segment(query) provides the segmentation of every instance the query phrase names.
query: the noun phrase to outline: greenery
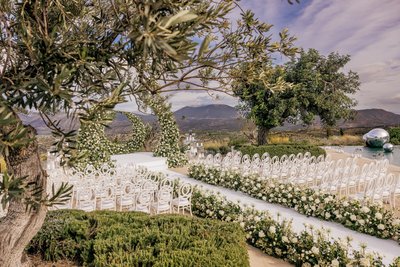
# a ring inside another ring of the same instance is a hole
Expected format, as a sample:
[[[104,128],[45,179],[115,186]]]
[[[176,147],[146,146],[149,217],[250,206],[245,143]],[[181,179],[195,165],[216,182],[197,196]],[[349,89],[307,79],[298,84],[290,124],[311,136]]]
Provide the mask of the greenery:
[[[247,154],[251,156],[258,152],[260,156],[265,153],[269,153],[270,157],[276,156],[281,157],[284,155],[296,154],[301,153],[310,152],[312,156],[326,155],[325,150],[317,146],[312,145],[291,144],[287,144],[283,145],[275,145],[253,146],[243,146],[236,148],[243,153],[241,154]]]
[[[394,127],[387,130],[389,131],[390,139],[390,143],[394,144],[395,145],[400,145],[400,127]]]
[[[343,72],[343,69],[350,60],[350,55],[341,55],[337,53],[331,53],[326,57],[322,55],[315,49],[311,49],[307,51],[301,51],[300,56],[287,64],[285,68],[285,80],[293,84],[296,92],[296,99],[298,103],[299,115],[306,124],[311,123],[315,116],[319,116],[322,122],[327,129],[328,137],[330,134],[329,129],[335,125],[339,119],[349,119],[353,117],[353,108],[357,102],[350,96],[359,90],[360,83],[358,74],[352,71]]]
[[[157,117],[161,130],[161,135],[156,149],[154,152],[155,156],[163,157],[167,157],[167,163],[170,168],[182,166],[188,162],[185,155],[181,150],[179,145],[180,143],[180,133],[172,111],[171,110],[171,106],[167,104],[165,99],[160,96],[147,96],[145,103],[147,105],[151,108]]]
[[[100,114],[97,118],[101,119],[101,122],[95,120],[86,122],[82,122],[78,133],[77,142],[77,150],[80,156],[75,165],[75,167],[85,168],[88,165],[93,165],[94,167],[98,167],[105,163],[110,161],[110,156],[113,154],[125,154],[132,153],[142,148],[145,140],[146,132],[146,127],[139,117],[129,112],[119,112],[125,115],[132,124],[133,131],[133,135],[130,140],[122,143],[120,142],[113,142],[106,136],[103,121],[107,119],[111,121],[118,112],[101,110],[93,109]]]
[[[359,250],[352,247],[350,243],[350,238],[343,240],[332,237],[328,231],[320,230],[315,230],[311,225],[306,225],[304,230],[298,232],[294,232],[291,226],[291,222],[281,218],[275,219],[267,212],[262,212],[258,211],[253,208],[245,207],[227,200],[219,195],[208,192],[204,192],[197,190],[193,196],[193,210],[194,214],[200,217],[216,219],[231,222],[236,222],[245,230],[248,243],[262,250],[267,254],[275,257],[284,259],[297,266],[328,266],[333,267],[346,266],[350,267],[385,266],[378,255],[367,253],[363,244]],[[394,262],[392,266],[396,266]]]
[[[282,205],[286,207],[294,209],[300,213],[329,221],[334,221],[359,232],[384,238],[392,238],[400,241],[400,220],[396,219],[394,213],[385,209],[384,205],[368,202],[363,204],[356,200],[350,200],[343,198],[338,198],[335,194],[323,193],[313,189],[296,185],[291,183],[283,183],[278,180],[265,179],[257,175],[248,175],[244,176],[237,172],[233,171],[226,171],[215,168],[208,168],[201,164],[197,164],[189,166],[189,176],[195,179],[205,182],[209,184],[221,186],[242,192],[261,200]]]
[[[270,37],[271,25],[259,21],[252,12],[241,9],[235,1],[227,0],[160,1],[122,0],[109,1],[61,0],[46,0],[40,1],[23,0],[19,1],[2,1],[0,5],[2,32],[0,39],[1,63],[0,78],[0,151],[7,164],[7,170],[16,182],[14,188],[0,187],[0,192],[9,203],[9,211],[7,219],[0,221],[0,266],[22,266],[24,261],[24,248],[40,227],[47,210],[45,206],[50,204],[45,193],[46,173],[42,170],[34,128],[23,125],[19,114],[36,110],[57,139],[55,146],[64,164],[69,162],[76,148],[76,131],[68,131],[61,127],[60,121],[55,121],[53,115],[63,111],[70,117],[88,122],[95,120],[95,115],[90,114],[91,108],[111,96],[119,103],[129,98],[141,103],[143,94],[155,96],[182,89],[221,91],[230,90],[231,79],[236,76],[235,71],[241,63],[250,58],[255,61],[270,62],[271,54],[293,55],[292,38],[285,29],[274,43]],[[69,193],[65,185],[54,195],[67,197]],[[233,22],[230,15],[235,8],[242,16]],[[263,75],[255,75],[260,80],[268,81],[268,65]],[[21,205],[34,203],[35,207],[28,213]],[[113,109],[116,101],[102,106],[107,110]],[[26,191],[21,181],[34,188]],[[8,224],[9,219],[14,221],[13,225]]]
[[[89,213],[73,210],[49,211],[43,227],[31,242],[28,248],[29,253],[40,254],[45,260],[54,261],[65,259],[73,260],[87,266],[249,266],[247,251],[245,244],[245,235],[239,225],[235,224],[178,215],[166,215],[150,216],[144,213],[103,211]]]
[[[350,61],[350,57],[332,53],[326,57],[320,55],[316,49],[311,49],[307,52],[301,51],[299,58],[294,58],[284,66],[278,66],[268,71],[269,82],[254,79],[248,72],[254,71],[248,67],[248,61],[242,65],[240,78],[236,79],[233,85],[234,92],[241,100],[240,107],[244,114],[254,122],[258,128],[257,144],[262,145],[268,142],[266,138],[272,128],[280,126],[287,120],[296,121],[300,119],[305,123],[310,124],[316,115],[320,116],[323,124],[328,128],[335,126],[338,120],[351,118],[352,112],[351,108],[357,103],[348,95],[356,93],[359,86],[358,75],[351,71],[347,73],[342,72],[342,68]],[[259,62],[258,71],[263,72],[264,62]]]

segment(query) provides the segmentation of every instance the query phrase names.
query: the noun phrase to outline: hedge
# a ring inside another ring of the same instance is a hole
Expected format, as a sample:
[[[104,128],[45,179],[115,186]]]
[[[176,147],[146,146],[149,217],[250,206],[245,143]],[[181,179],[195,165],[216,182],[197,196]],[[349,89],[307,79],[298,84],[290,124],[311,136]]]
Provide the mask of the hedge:
[[[296,144],[295,145],[289,144],[283,145],[275,145],[253,146],[243,146],[236,148],[244,154],[242,155],[247,154],[251,156],[258,153],[260,156],[266,152],[268,152],[271,157],[276,156],[281,157],[286,154],[286,155],[302,153],[309,152],[314,156],[324,155],[325,157],[326,153],[325,150],[317,146]]]
[[[239,225],[207,219],[202,219],[179,215],[164,215],[150,216],[143,213],[127,212],[98,211],[90,213],[72,210],[49,211],[43,227],[30,243],[27,251],[31,254],[40,254],[44,260],[55,261],[65,259],[72,260],[84,266],[249,266],[248,254],[245,244],[245,234]]]
[[[388,132],[389,132],[390,138],[390,143],[394,144],[395,145],[400,145],[400,127],[393,127],[395,128],[390,128]]]

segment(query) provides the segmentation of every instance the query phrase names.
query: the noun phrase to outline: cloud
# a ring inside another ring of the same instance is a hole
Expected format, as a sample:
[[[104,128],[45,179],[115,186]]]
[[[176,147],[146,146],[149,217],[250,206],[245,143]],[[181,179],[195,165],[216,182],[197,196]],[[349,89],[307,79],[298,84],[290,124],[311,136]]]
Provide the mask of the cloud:
[[[244,9],[251,9],[263,21],[275,25],[272,29],[272,33],[276,35],[283,28],[288,27],[290,32],[299,38],[296,43],[299,47],[319,49],[324,55],[333,52],[351,55],[352,59],[346,67],[346,71],[350,69],[359,73],[361,84],[360,90],[355,96],[359,103],[357,108],[382,108],[400,114],[400,105],[398,101],[400,92],[400,15],[400,4],[398,0],[376,0],[372,1],[358,0],[347,1],[343,0],[328,1],[324,0],[301,0],[299,4],[289,5],[286,0],[247,0],[240,2]],[[223,94],[219,95],[220,99],[216,99],[203,92],[190,92],[186,91],[172,95],[170,99],[174,110],[189,105],[201,105],[213,103],[223,103],[231,105],[237,105],[237,99]],[[231,19],[239,18],[240,12],[236,11],[231,15]],[[132,109],[132,104],[122,104],[123,108]]]
[[[342,54],[350,54],[352,59],[346,68],[358,72],[360,76],[361,86],[361,91],[355,95],[359,103],[358,108],[384,108],[400,114],[400,105],[390,104],[385,100],[400,92],[400,15],[400,4],[398,0],[383,0],[377,1],[354,0],[350,1],[342,0],[329,1],[323,0],[303,0],[298,4],[290,5],[284,0],[248,0],[241,2],[245,8],[251,9],[264,21],[275,25],[274,32],[286,27],[298,38],[297,45],[304,48],[316,48],[324,54],[332,52],[338,52]]]

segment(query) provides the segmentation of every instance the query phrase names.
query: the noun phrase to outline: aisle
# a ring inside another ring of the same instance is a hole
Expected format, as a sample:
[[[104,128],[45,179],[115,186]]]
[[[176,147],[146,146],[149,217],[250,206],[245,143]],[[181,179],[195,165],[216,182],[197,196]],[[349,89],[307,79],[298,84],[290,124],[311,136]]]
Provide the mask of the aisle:
[[[320,229],[322,228],[331,230],[331,236],[335,238],[340,238],[344,239],[349,236],[353,239],[351,242],[354,248],[360,248],[360,244],[363,243],[367,245],[367,251],[374,251],[380,254],[383,258],[383,262],[388,265],[393,262],[394,258],[400,256],[400,246],[396,241],[380,239],[372,236],[356,232],[337,223],[324,221],[316,218],[306,216],[296,212],[297,211],[275,204],[271,204],[261,200],[256,199],[239,192],[224,188],[207,184],[170,170],[164,172],[173,178],[175,177],[192,184],[202,186],[206,189],[212,190],[216,192],[219,191],[222,195],[226,196],[228,200],[235,202],[239,201],[243,205],[254,206],[255,209],[262,211],[267,211],[276,218],[278,212],[281,219],[293,220],[292,226],[294,231],[299,232],[304,230],[304,224],[314,225],[315,229]]]

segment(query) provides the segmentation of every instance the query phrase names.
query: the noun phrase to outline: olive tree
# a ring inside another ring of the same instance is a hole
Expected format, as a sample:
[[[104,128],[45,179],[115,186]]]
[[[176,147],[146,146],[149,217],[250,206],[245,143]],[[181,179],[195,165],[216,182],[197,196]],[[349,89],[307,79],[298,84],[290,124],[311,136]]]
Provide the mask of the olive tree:
[[[69,197],[71,187],[64,185],[50,193],[46,192],[47,175],[41,165],[35,131],[32,127],[23,125],[20,116],[23,112],[37,111],[57,138],[56,148],[65,163],[73,164],[78,157],[75,148],[75,132],[62,129],[59,123],[51,119],[51,115],[61,111],[84,122],[97,120],[90,108],[97,105],[109,110],[130,96],[141,103],[150,97],[181,89],[218,91],[230,92],[232,80],[238,75],[237,68],[244,61],[250,58],[266,61],[273,52],[290,52],[289,38],[283,34],[280,41],[271,42],[268,32],[271,26],[258,21],[251,12],[242,11],[242,19],[233,27],[226,15],[234,8],[241,8],[232,0],[155,1],[147,0],[29,0],[11,1],[1,0],[0,5],[0,49],[1,53],[0,84],[0,137],[1,153],[7,164],[7,171],[0,184],[3,205],[9,205],[6,217],[0,218],[0,266],[21,266],[30,264],[23,252],[26,246],[42,225],[48,206],[59,203]],[[267,74],[258,78],[267,81]],[[194,40],[203,39],[199,44]]]
[[[104,102],[104,108],[111,108],[118,102],[123,101],[124,91],[128,85],[124,71],[128,68],[137,68],[135,73],[149,75],[158,73],[174,66],[175,62],[189,58],[196,45],[192,38],[199,32],[211,27],[230,10],[231,1],[155,1],[115,0],[111,1],[61,0],[24,0],[22,1],[0,1],[0,49],[1,53],[0,84],[0,135],[1,153],[7,164],[7,173],[3,176],[0,188],[3,206],[8,206],[8,211],[5,217],[0,219],[0,266],[21,266],[30,264],[23,252],[26,246],[42,225],[48,206],[55,204],[69,197],[70,187],[64,185],[49,195],[46,191],[47,175],[41,164],[35,131],[32,127],[23,125],[20,116],[21,112],[37,111],[58,137],[57,150],[67,159],[74,149],[75,135],[74,131],[66,132],[49,117],[60,110],[71,116],[77,116],[82,120],[92,120],[91,115],[87,112],[94,103]]]

